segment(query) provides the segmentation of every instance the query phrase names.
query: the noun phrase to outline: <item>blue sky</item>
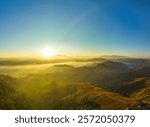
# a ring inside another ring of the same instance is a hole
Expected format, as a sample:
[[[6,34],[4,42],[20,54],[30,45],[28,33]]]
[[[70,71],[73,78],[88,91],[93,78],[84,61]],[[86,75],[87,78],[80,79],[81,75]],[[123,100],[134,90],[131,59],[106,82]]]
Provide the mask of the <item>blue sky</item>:
[[[0,55],[16,55],[20,54],[23,55],[38,55],[40,51],[45,47],[51,47],[56,50],[58,54],[71,54],[75,55],[84,54],[112,54],[138,56],[148,56],[150,53],[150,4],[149,0],[0,0]]]

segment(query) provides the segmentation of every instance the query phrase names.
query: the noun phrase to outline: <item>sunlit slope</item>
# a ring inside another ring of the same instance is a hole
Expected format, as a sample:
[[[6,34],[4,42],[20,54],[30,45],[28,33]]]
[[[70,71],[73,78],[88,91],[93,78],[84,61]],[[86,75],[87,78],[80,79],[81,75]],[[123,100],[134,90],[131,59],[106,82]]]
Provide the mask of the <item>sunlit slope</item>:
[[[38,85],[35,89],[35,87],[31,87],[25,88],[22,92],[27,95],[30,100],[31,100],[33,109],[129,109],[134,106],[133,110],[137,108],[140,102],[142,102],[147,104],[150,102],[146,102],[142,100],[148,99],[149,94],[148,92],[145,96],[142,92],[143,96],[140,95],[142,90],[148,90],[145,86],[145,88],[135,90],[131,95],[127,97],[111,91],[101,86],[104,86],[102,85],[87,83],[66,84],[56,84],[56,82],[52,82],[52,83],[42,86]]]
[[[135,90],[131,95],[131,97],[140,98],[148,97],[149,96],[150,98],[150,78],[148,78],[143,85],[143,88]],[[150,102],[150,101],[149,100],[149,102]]]
[[[149,79],[141,78],[142,79],[137,79],[134,81],[128,84],[130,89],[131,85],[135,86],[140,84],[138,83],[142,83],[142,87],[138,88],[137,86],[136,89],[132,90],[131,95],[125,96],[122,95],[118,93],[113,92],[111,91],[102,86],[104,86],[105,85],[82,82],[84,83],[79,83],[63,84],[52,81],[52,82],[47,79],[46,81],[43,80],[39,81],[38,78],[34,79],[36,81],[31,80],[27,83],[12,78],[8,76],[0,76],[1,99],[1,103],[0,108],[3,109],[149,109],[150,95],[149,88],[150,90],[149,83]],[[140,82],[144,80],[147,80],[144,82]]]
[[[135,99],[133,98],[127,98],[120,95],[116,93],[106,90],[106,89],[95,86],[88,84],[85,83],[81,84],[80,89],[79,89],[74,93],[64,98],[64,100],[75,99],[77,103],[78,103],[84,100],[85,99],[93,100],[93,103],[97,103],[95,104],[99,105],[99,109],[125,109],[129,107],[133,104],[135,103]]]
[[[100,86],[104,86],[95,84],[97,85],[87,83],[83,83],[78,86],[80,86],[78,90],[72,94],[65,97],[64,100],[68,102],[70,101],[68,100],[75,100],[76,103],[80,103],[83,101],[89,101],[93,103],[94,105],[98,105],[99,107],[99,109],[150,109],[150,81],[148,78],[144,83],[143,80],[145,79],[141,78],[134,81],[128,86],[129,89],[132,88],[131,86],[133,86],[133,88],[134,89],[128,90],[130,94],[127,95],[129,96],[124,96],[118,93],[113,92]],[[141,85],[142,85],[142,87],[138,86]],[[127,83],[126,85],[128,85]]]

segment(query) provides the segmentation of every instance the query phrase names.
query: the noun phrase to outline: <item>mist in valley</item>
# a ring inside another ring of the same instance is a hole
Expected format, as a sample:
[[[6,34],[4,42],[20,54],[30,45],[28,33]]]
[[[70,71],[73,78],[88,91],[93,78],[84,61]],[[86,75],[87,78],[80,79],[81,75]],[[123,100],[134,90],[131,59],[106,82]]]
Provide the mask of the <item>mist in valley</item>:
[[[58,109],[62,110],[67,109],[83,110],[87,109],[92,110],[97,109],[99,110],[104,109],[108,110],[113,109],[135,109],[139,110],[144,109],[150,109],[150,59],[141,59],[124,57],[112,56],[105,56],[103,57],[96,57],[90,58],[86,57],[76,58],[71,58],[47,60],[27,60],[17,59],[12,60],[2,59],[0,61],[0,109],[34,109],[32,110],[41,109]]]

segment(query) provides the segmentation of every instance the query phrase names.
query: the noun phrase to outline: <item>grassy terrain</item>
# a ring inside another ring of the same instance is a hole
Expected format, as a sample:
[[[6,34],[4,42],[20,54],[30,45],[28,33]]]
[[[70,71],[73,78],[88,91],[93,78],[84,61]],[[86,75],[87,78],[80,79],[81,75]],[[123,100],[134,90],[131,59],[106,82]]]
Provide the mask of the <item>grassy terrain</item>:
[[[0,75],[0,109],[99,109],[97,110],[104,109],[150,109],[150,70],[147,61],[145,66],[139,66],[132,67],[125,63],[124,64],[125,59],[123,59],[121,63],[120,58],[115,61],[101,59],[97,62],[98,59],[83,60],[84,64],[92,61],[92,64],[87,64],[83,66],[76,66],[63,64],[49,65],[41,68],[42,64],[32,68],[33,65],[25,69],[23,65],[18,68],[18,74],[19,76],[12,76],[14,74],[17,73],[16,69],[8,68],[5,70],[8,74],[7,75],[1,70],[2,75]],[[133,60],[126,60],[126,62],[131,62],[133,64]],[[137,65],[141,64],[141,59],[139,64]],[[137,59],[135,62],[137,63]],[[23,73],[19,73],[21,71]],[[81,60],[78,61],[81,62]]]

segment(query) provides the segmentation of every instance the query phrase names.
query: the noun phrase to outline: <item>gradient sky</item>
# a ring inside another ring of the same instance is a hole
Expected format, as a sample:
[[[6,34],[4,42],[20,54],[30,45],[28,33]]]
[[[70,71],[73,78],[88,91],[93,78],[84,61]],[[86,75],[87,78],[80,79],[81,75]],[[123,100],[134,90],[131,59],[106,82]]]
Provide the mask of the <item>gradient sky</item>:
[[[101,54],[116,54],[125,55],[148,56],[150,53],[150,4],[149,0],[0,0],[0,55],[20,55],[18,54],[38,55],[40,51],[45,47],[51,47],[56,50],[58,54]]]

